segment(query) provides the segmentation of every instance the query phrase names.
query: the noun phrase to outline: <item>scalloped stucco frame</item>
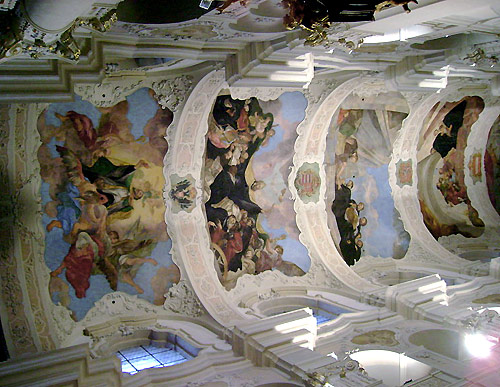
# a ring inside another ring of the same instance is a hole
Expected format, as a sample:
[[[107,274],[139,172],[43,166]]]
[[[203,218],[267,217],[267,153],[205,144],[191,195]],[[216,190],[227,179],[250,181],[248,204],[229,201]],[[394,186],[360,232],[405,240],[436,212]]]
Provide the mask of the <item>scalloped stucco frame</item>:
[[[224,89],[228,89],[234,98],[246,98],[253,96],[265,100],[275,99],[286,90],[281,89],[253,88],[230,89],[224,79],[224,72],[219,70],[209,74],[198,83],[186,102],[176,130],[169,139],[170,150],[167,154],[164,171],[167,183],[166,192],[170,189],[168,176],[175,173],[181,176],[193,176],[197,192],[197,207],[189,213],[183,212],[173,213],[167,197],[166,219],[173,242],[173,248],[195,291],[208,312],[222,325],[231,326],[244,319],[252,318],[251,312],[240,307],[243,300],[256,299],[273,289],[276,293],[319,290],[348,295],[352,298],[362,298],[365,294],[381,288],[361,278],[347,266],[336,249],[327,227],[324,196],[326,190],[323,164],[326,139],[331,118],[344,99],[355,90],[361,93],[374,93],[385,87],[382,80],[373,78],[357,78],[346,82],[334,90],[335,82],[320,80],[314,82],[306,93],[308,104],[304,121],[299,125],[292,168],[288,181],[290,190],[295,201],[294,205],[301,241],[310,253],[311,267],[307,274],[301,277],[288,277],[277,271],[267,271],[258,275],[244,275],[239,279],[235,288],[227,292],[219,282],[214,265],[214,256],[211,250],[202,199],[203,185],[203,172],[206,136],[208,128],[208,117],[216,97]],[[320,166],[320,176],[323,182],[320,189],[320,200],[316,203],[303,203],[298,197],[293,183],[297,171],[304,162],[317,162]]]
[[[436,93],[402,92],[403,96],[407,99],[410,107],[410,113],[403,123],[400,133],[393,145],[393,152],[392,159],[389,165],[389,180],[396,209],[400,212],[405,229],[411,236],[411,242],[406,256],[398,262],[398,266],[415,267],[424,266],[438,270],[445,270],[458,272],[471,275],[488,275],[488,264],[468,261],[459,257],[451,252],[435,239],[424,224],[418,199],[417,148],[418,141],[422,131],[422,120],[436,103],[446,101],[457,101],[469,95],[476,95],[482,98],[485,103],[485,108],[471,128],[465,152],[465,161],[469,158],[473,148],[481,149],[483,154],[486,147],[487,132],[500,112],[499,99],[493,97],[482,87],[465,84],[451,86]],[[478,211],[480,217],[484,219],[486,226],[485,233],[478,239],[491,240],[491,230],[499,225],[498,214],[491,215],[492,206],[487,196],[485,181],[480,184],[473,185],[467,164],[465,165],[466,183],[472,204]],[[413,185],[398,186],[396,182],[396,164],[401,160],[411,160],[413,167]],[[461,236],[451,236],[444,239],[462,240]],[[484,176],[484,164],[482,168]]]

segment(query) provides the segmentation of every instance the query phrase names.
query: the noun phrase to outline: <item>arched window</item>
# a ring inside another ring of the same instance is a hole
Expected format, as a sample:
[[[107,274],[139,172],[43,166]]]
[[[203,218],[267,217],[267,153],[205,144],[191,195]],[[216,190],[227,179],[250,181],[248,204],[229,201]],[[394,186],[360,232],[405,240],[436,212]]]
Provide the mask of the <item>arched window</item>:
[[[186,361],[196,356],[200,349],[194,347],[178,336],[169,333],[165,333],[163,338],[154,337],[154,339],[150,337],[147,341],[135,346],[122,349],[116,352],[122,364],[122,372],[126,373],[133,374],[145,369],[166,367],[175,365]]]

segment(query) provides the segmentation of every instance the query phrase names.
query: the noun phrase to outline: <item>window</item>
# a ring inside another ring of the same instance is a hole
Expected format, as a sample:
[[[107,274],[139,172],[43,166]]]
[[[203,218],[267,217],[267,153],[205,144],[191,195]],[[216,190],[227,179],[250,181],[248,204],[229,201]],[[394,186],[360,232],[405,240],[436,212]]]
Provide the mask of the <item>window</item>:
[[[120,360],[122,365],[122,372],[133,374],[145,369],[166,367],[175,365],[196,357],[200,349],[193,346],[184,340],[177,336],[169,333],[163,333],[153,332],[146,341],[142,340],[142,345],[135,346],[120,350],[116,353]]]
[[[166,342],[166,346],[162,347],[154,345],[143,345],[122,350],[117,352],[117,356],[120,358],[122,366],[122,371],[130,374],[134,374],[144,369],[151,368],[157,368],[170,366],[181,363],[188,360],[188,357],[176,350],[175,346]]]
[[[341,314],[350,313],[353,311],[336,306],[319,303],[324,307],[312,308],[313,315],[316,319],[318,325],[319,325],[332,320],[334,320]]]
[[[337,316],[330,315],[323,312],[323,313],[319,311],[315,310],[313,310],[313,315],[316,319],[317,326],[318,325],[319,325],[332,320],[336,318]]]

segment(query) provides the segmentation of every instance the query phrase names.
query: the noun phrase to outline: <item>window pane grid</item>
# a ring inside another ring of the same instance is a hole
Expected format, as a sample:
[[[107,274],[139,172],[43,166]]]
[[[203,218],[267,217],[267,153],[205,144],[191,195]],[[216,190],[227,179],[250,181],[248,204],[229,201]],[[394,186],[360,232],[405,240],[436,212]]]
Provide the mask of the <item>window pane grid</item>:
[[[185,356],[175,350],[174,346],[168,343],[166,348],[152,345],[129,348],[117,352],[117,356],[120,358],[122,366],[122,371],[132,375],[144,369],[153,368],[159,368],[178,364],[188,360]]]
[[[317,310],[314,309],[313,311],[313,315],[316,319],[317,325],[319,325],[332,320],[336,319],[338,316],[338,314],[334,313],[328,313],[321,311],[321,312]]]

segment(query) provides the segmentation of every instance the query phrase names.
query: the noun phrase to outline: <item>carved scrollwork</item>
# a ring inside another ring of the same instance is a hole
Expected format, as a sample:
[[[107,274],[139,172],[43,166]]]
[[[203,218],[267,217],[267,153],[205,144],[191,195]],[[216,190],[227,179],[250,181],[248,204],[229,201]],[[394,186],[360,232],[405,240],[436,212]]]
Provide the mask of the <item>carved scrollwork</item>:
[[[269,289],[269,290],[258,294],[258,297],[259,301],[265,301],[277,298],[281,297],[280,296],[279,292],[278,292],[273,289]]]
[[[106,294],[105,296],[95,303],[94,307],[89,311],[79,325],[86,326],[110,318],[108,317],[135,315],[142,315],[147,314],[155,316],[160,312],[160,307],[155,306],[146,301],[135,296],[120,292]]]
[[[497,334],[500,330],[500,316],[498,312],[489,309],[475,308],[470,315],[460,321],[460,325],[467,331],[474,333],[479,332],[484,332],[488,333]]]
[[[115,4],[102,4],[98,7],[93,7],[89,13],[85,15],[73,15],[80,16],[75,19],[70,17],[70,25],[65,27],[61,30],[53,31],[49,31],[39,26],[31,19],[23,1],[14,14],[9,20],[10,25],[0,34],[0,60],[8,60],[20,56],[29,56],[35,59],[45,56],[55,58],[60,57],[72,61],[78,61],[81,54],[81,50],[77,42],[73,36],[74,31],[79,27],[83,26],[96,31],[103,32],[107,31],[117,19],[116,12],[113,8]]]
[[[163,307],[167,310],[192,317],[200,316],[203,312],[203,308],[194,292],[186,281],[181,281],[169,289],[169,292],[165,295],[166,299]]]
[[[89,84],[78,84],[74,86],[75,93],[81,96],[83,100],[86,100],[98,107],[106,107],[113,106],[142,85],[143,80],[132,82],[128,82],[125,84],[109,83]]]
[[[274,100],[280,97],[284,92],[288,91],[287,89],[278,87],[274,88],[262,87],[255,88],[241,87],[231,87],[230,90],[231,97],[234,99],[238,99],[243,100],[253,97],[255,97],[261,100],[266,101]]]
[[[155,98],[164,109],[167,108],[174,112],[175,112],[180,105],[184,102],[186,97],[189,93],[192,83],[192,77],[183,75],[172,79],[165,79],[158,82],[153,82],[151,86],[156,93]]]
[[[316,369],[312,372],[307,373],[307,378],[305,381],[306,386],[315,387],[326,386],[326,387],[338,385],[369,385],[372,383],[376,382],[376,379],[369,377],[363,367],[358,361],[354,360],[347,356],[346,358],[325,366]]]
[[[308,108],[311,108],[316,105],[321,101],[337,87],[339,82],[331,79],[322,79],[318,80],[315,78],[311,83],[308,89],[304,93],[308,101]]]
[[[2,179],[5,184],[1,196],[5,206],[11,208],[2,222],[9,222],[2,237],[2,259],[0,263],[2,273],[1,277],[2,287],[4,293],[2,297],[8,308],[7,320],[10,327],[10,339],[18,354],[33,351],[36,345],[33,337],[36,333],[27,319],[24,303],[29,296],[23,288],[21,279],[17,275],[18,271],[17,266],[22,265],[28,260],[28,256],[16,254],[16,246],[19,242],[19,234],[29,244],[31,237],[36,237],[36,233],[32,232],[27,226],[26,218],[31,216],[31,203],[27,203],[25,199],[34,182],[34,173],[27,176],[25,163],[31,162],[32,157],[30,153],[26,158],[26,132],[26,105],[19,105],[9,111],[9,107],[2,112],[8,118],[9,112],[14,116],[12,132],[14,136],[10,137],[10,143],[6,140],[5,147],[1,147],[1,153],[7,152],[8,148],[13,146],[16,150],[21,149],[25,158],[17,163],[11,162],[7,164],[7,154],[0,154],[0,160],[2,175]],[[25,273],[27,277],[33,273],[27,268]],[[2,122],[8,128],[9,120],[7,119]],[[37,243],[43,244],[43,239],[38,239]],[[26,254],[33,258],[28,248]],[[39,319],[38,323],[45,324],[43,320]],[[9,175],[14,178],[9,181]],[[33,309],[37,307],[34,301]]]

